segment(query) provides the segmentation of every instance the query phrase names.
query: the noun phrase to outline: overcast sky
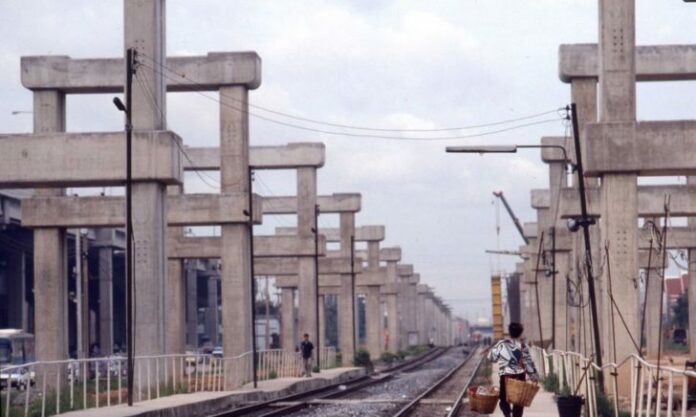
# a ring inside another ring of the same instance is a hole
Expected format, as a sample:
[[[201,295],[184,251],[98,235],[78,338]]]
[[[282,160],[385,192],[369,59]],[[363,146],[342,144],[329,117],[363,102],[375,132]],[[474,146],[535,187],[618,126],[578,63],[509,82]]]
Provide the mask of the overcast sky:
[[[167,55],[200,55],[212,51],[257,51],[263,61],[263,84],[251,94],[251,103],[291,114],[341,124],[400,129],[425,129],[472,125],[525,116],[555,109],[569,102],[569,87],[557,78],[557,50],[560,43],[584,43],[597,41],[597,2],[588,0],[503,0],[399,1],[377,0],[335,1],[279,1],[168,0],[167,5]],[[251,118],[252,145],[283,144],[295,141],[321,141],[327,145],[327,164],[319,173],[319,193],[361,192],[364,200],[356,224],[384,224],[387,228],[386,246],[401,245],[406,263],[413,263],[423,279],[454,307],[456,313],[471,318],[490,314],[490,273],[498,261],[484,254],[484,249],[515,249],[522,243],[505,213],[501,213],[501,233],[497,243],[492,190],[503,190],[521,220],[535,221],[529,198],[529,189],[547,187],[549,174],[535,150],[511,156],[472,156],[444,154],[444,146],[458,144],[537,143],[540,137],[565,133],[559,121],[486,137],[448,142],[419,142],[330,136],[284,127]],[[75,58],[122,56],[123,6],[119,0],[0,0],[0,132],[30,132],[31,114],[10,115],[14,110],[32,110],[31,93],[20,84],[19,61],[21,55],[68,55]],[[696,43],[696,6],[677,0],[638,0],[637,5],[637,42],[641,44]],[[195,93],[168,94],[168,127],[181,135],[187,145],[213,146],[218,144],[218,103]],[[695,82],[641,84],[638,89],[638,117],[642,119],[694,118]],[[122,129],[122,116],[113,108],[110,95],[68,97],[68,131],[105,131]],[[290,195],[295,193],[294,172],[261,173],[253,187],[261,194]],[[294,217],[267,217],[259,231],[270,234],[274,226],[295,224]],[[191,173],[185,185],[189,192],[213,192]],[[513,270],[515,258],[500,258],[500,268]],[[322,216],[321,226],[337,226],[337,218]],[[557,117],[551,113],[537,120]]]

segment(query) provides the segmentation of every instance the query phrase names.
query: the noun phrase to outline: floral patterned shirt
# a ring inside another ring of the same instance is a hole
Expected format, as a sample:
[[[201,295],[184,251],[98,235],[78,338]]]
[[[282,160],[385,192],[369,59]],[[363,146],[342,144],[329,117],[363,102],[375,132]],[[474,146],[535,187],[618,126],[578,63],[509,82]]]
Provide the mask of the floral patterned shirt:
[[[498,375],[516,375],[525,373],[531,375],[535,375],[537,371],[530,355],[527,345],[516,339],[502,339],[492,347],[488,355],[489,360],[498,362]]]

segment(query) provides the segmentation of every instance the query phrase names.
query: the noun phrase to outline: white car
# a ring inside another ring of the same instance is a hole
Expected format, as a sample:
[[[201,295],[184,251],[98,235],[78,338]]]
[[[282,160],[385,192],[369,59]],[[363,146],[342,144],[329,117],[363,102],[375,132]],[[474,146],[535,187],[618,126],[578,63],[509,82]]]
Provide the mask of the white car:
[[[16,389],[22,390],[26,389],[29,385],[34,386],[35,382],[35,372],[25,367],[19,367],[21,368],[4,369],[0,371],[0,388],[4,388],[8,386],[18,388]]]

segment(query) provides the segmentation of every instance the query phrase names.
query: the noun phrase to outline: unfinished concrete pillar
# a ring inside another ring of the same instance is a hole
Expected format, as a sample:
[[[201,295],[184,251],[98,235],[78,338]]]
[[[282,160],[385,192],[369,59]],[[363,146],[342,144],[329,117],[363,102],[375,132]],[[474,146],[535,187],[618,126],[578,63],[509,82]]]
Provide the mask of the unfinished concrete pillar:
[[[691,318],[696,318],[696,249],[692,248],[688,250],[688,271],[689,277],[688,284],[689,316]],[[696,358],[696,319],[689,319],[688,340],[689,338],[690,355],[692,359]],[[689,217],[687,221],[690,228],[696,228],[696,217]],[[687,184],[696,186],[696,176],[691,176],[687,177]],[[696,206],[696,195],[692,194],[692,204]]]
[[[295,329],[294,298],[294,287],[281,287],[281,332],[282,336],[281,345],[284,350],[289,351],[294,351],[298,341]]]
[[[316,340],[319,336],[320,331],[317,327],[317,315],[316,311],[317,303],[316,281],[317,277],[314,258],[301,256],[298,260],[298,275],[299,319],[298,328],[299,334],[309,333],[311,339]],[[317,200],[317,170],[313,167],[303,167],[297,169],[297,181],[298,223],[297,232],[300,237],[313,237],[313,230],[317,230],[315,219],[315,207]]]
[[[645,331],[647,354],[648,358],[656,358],[659,347],[659,334],[660,322],[662,318],[662,312],[660,309],[660,302],[663,295],[661,283],[661,279],[663,272],[660,268],[653,268],[649,271],[646,270],[646,277],[649,272],[649,279],[646,286],[645,317]],[[654,251],[652,257],[655,265],[661,265],[661,255]],[[652,220],[659,225],[659,219]],[[657,241],[654,246],[658,246]]]
[[[135,281],[134,286],[137,317],[137,321],[134,327],[136,355],[156,355],[165,353],[165,304],[167,264],[166,253],[166,186],[160,183],[148,182],[135,182],[132,188],[133,205],[134,251],[133,258]],[[147,56],[162,66],[166,65],[166,43],[165,38],[166,16],[164,0],[124,0],[124,48],[136,48],[138,54]],[[161,72],[153,66],[139,66],[133,82],[145,87],[132,89],[132,123],[134,131],[166,130],[166,84]]]
[[[102,356],[108,356],[113,354],[114,336],[113,313],[113,246],[112,229],[102,228],[96,230],[96,237],[98,248],[98,271],[99,293],[99,343]]]
[[[318,336],[322,347],[328,347],[326,337],[326,332],[325,309],[325,302],[324,295],[319,295],[318,299],[319,305],[319,334]]]
[[[620,307],[628,329],[635,336],[639,331],[639,317],[637,221],[637,175],[633,173],[609,173],[602,176],[602,197],[601,218],[603,241],[609,244],[609,255],[602,279],[605,286],[611,270],[611,287],[616,304]],[[632,140],[631,133],[635,126],[636,116],[635,75],[635,0],[600,0],[599,61],[599,123],[623,123],[629,128],[616,130],[618,135],[626,135],[625,140]],[[604,300],[605,323],[615,322],[616,339],[605,327],[604,336],[605,354],[609,360],[619,361],[635,351],[631,336],[621,324],[621,317],[611,309],[611,302]],[[619,387],[621,395],[628,395],[630,391],[630,369],[623,367],[619,372]],[[623,156],[614,154],[617,159]]]
[[[385,303],[387,314],[387,337],[386,350],[393,353],[398,351],[399,332],[398,313],[398,293],[391,291],[385,295]],[[398,281],[397,265],[397,261],[387,261],[387,282],[395,286]]]
[[[353,325],[356,321],[355,294],[351,274],[346,275],[342,275],[339,300],[339,343],[344,366],[352,366],[355,352],[355,329]],[[354,235],[355,225],[355,213],[351,212],[340,213],[340,233],[341,237],[340,248],[342,257],[351,257],[351,239]]]
[[[250,351],[252,347],[252,285],[251,267],[252,255],[250,251],[251,239],[250,228],[244,224],[224,224],[222,228],[222,266],[221,277],[223,340],[223,348],[226,356],[237,356]],[[248,90],[246,86],[228,86],[220,88],[220,117],[221,193],[241,193],[250,199],[249,171]],[[243,381],[234,379],[235,372],[226,372],[226,382],[233,388]],[[249,375],[239,375],[243,380]]]
[[[42,229],[34,229],[34,312],[36,355],[38,361],[64,360],[68,358],[68,313],[67,266],[67,239],[65,229]],[[65,132],[65,97],[63,92],[51,90],[33,92],[34,133]],[[54,373],[58,371],[53,367],[46,367],[46,386],[50,388],[54,387],[57,379]],[[65,194],[63,189],[37,189],[36,196],[52,196]]]
[[[418,284],[417,309],[418,328],[419,340],[419,344],[424,345],[428,343],[427,336],[427,322],[425,304],[426,295],[427,291],[427,287],[423,284]]]
[[[366,331],[367,347],[372,358],[378,358],[381,354],[381,339],[382,333],[381,331],[382,321],[380,317],[381,308],[380,295],[380,286],[367,286],[366,303]],[[379,248],[380,244],[379,241],[368,241],[368,271],[374,272],[378,272],[380,267],[379,260],[380,253]]]
[[[218,316],[218,283],[219,277],[215,276],[210,276],[207,281],[208,299],[208,303],[206,313],[206,333],[213,345],[216,346],[219,344],[218,335],[218,327],[219,323]]]
[[[165,300],[165,309],[167,316],[165,323],[165,349],[168,354],[185,354],[187,325],[186,318],[187,313],[186,308],[186,293],[187,289],[184,276],[183,259],[167,259],[167,276]],[[184,229],[181,227],[172,227],[167,230],[169,237],[184,238]],[[183,185],[167,186],[167,195],[176,195],[183,194]]]
[[[187,337],[187,344],[190,348],[195,349],[197,348],[199,343],[198,336],[198,307],[197,284],[197,275],[196,266],[198,262],[197,260],[188,260],[186,263],[186,315]]]

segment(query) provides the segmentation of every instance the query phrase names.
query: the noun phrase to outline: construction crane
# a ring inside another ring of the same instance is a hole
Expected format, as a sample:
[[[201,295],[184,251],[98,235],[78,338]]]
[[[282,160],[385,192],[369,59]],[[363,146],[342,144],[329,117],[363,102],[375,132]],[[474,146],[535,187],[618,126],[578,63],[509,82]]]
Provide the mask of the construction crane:
[[[502,191],[495,192],[494,190],[493,195],[501,200],[522,238],[528,246],[529,242],[528,238],[525,236],[523,228],[519,220],[515,215],[507,201],[504,196]]]

